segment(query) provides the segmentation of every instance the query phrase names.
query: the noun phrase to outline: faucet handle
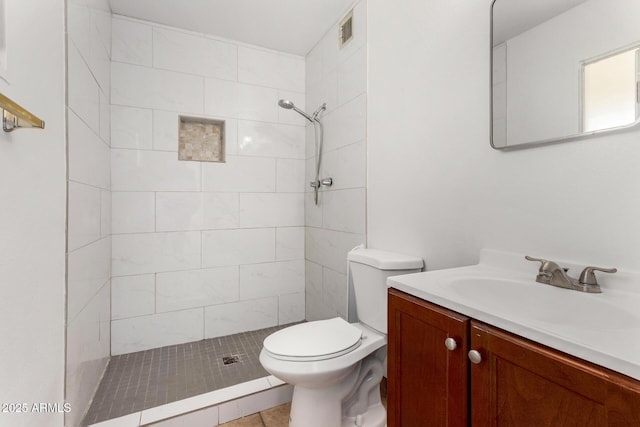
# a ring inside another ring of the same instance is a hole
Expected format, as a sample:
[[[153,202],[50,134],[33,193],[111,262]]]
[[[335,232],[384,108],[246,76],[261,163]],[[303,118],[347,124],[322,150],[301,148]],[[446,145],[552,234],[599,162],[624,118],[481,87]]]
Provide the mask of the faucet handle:
[[[541,268],[546,262],[547,264],[548,260],[539,258],[535,258],[527,255],[525,257],[526,260],[531,261],[536,261],[541,263]]]
[[[616,273],[618,269],[614,268],[603,268],[590,266],[585,268],[584,269],[579,278],[579,283],[585,285],[593,285],[597,286],[598,284],[597,279],[595,275],[595,271],[598,271],[608,273]]]

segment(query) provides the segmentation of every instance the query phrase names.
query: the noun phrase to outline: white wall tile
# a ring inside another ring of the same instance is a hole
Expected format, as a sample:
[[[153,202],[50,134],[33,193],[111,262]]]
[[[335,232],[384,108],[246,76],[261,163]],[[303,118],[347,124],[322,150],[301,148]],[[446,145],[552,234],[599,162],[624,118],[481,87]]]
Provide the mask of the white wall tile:
[[[306,106],[308,111],[314,111],[325,102],[327,105],[327,114],[339,107],[338,100],[338,80],[337,70],[335,69],[327,74],[319,81],[308,87],[306,93]]]
[[[109,146],[111,145],[111,115],[110,94],[110,90],[105,92],[101,91],[99,92],[100,108],[99,115],[100,113],[100,131],[99,135],[105,144]]]
[[[269,158],[250,157],[240,156],[227,156],[226,163],[213,163],[207,162],[202,164],[203,169],[202,174],[203,190],[213,192],[271,192],[275,191],[276,170],[276,160]]]
[[[112,320],[141,316],[155,313],[155,278],[154,274],[141,275],[118,277],[113,277],[111,281],[111,316]]]
[[[238,80],[241,82],[294,91],[304,92],[305,78],[305,63],[303,57],[297,57],[240,46],[238,49]]]
[[[208,78],[205,79],[204,100],[204,112],[209,115],[270,122],[276,122],[278,117],[277,104],[278,98],[276,89],[269,88],[222,80]]]
[[[181,309],[200,307],[225,303],[239,300],[239,279],[238,266],[229,267],[195,270],[178,272],[158,273],[156,277],[156,296],[157,312],[173,311]]]
[[[202,232],[203,267],[229,266],[234,265],[275,261],[275,229],[269,228],[263,229],[249,229],[206,231]]]
[[[111,229],[112,221],[111,215],[112,209],[112,200],[111,191],[105,190],[101,190],[101,236],[106,236],[112,233]]]
[[[137,108],[111,105],[111,147],[116,148],[143,149],[152,149],[152,110]]]
[[[280,227],[276,229],[276,260],[283,260],[304,259],[304,227]]]
[[[68,254],[68,271],[67,318],[71,320],[75,318],[78,314],[110,278],[110,268],[111,240],[110,236],[97,241],[82,247],[73,251]]]
[[[112,230],[113,234],[150,232],[155,231],[155,197],[153,192],[112,192]]]
[[[203,308],[170,312],[112,321],[112,355],[116,355],[165,346],[197,341],[203,339]]]
[[[306,227],[305,249],[307,259],[311,261],[328,267],[335,271],[346,274],[346,259],[348,251],[364,242],[364,236],[359,234],[355,234],[317,228]]]
[[[366,95],[363,94],[330,113],[325,120],[325,140],[324,149],[328,151],[353,143],[366,139]]]
[[[305,179],[305,160],[289,159],[277,159],[276,168],[276,192],[304,192],[308,184]]]
[[[68,54],[68,68],[69,80],[74,83],[68,87],[68,105],[90,128],[95,134],[99,135],[100,131],[100,100],[99,87],[90,70],[73,43],[69,43]]]
[[[301,193],[244,193],[240,195],[240,227],[264,227],[287,226],[300,226],[304,225],[304,195]]]
[[[219,414],[219,407],[217,406],[207,408],[187,413],[179,416],[155,423],[147,425],[149,427],[216,427]]]
[[[366,185],[366,162],[365,141],[361,141],[356,143],[345,146],[335,150],[329,151],[323,153],[322,164],[323,176],[329,176],[333,178],[332,190],[352,188],[364,188]]]
[[[238,155],[274,157],[296,159],[305,159],[305,127],[250,121],[240,120],[238,123]]]
[[[353,233],[365,234],[365,209],[366,205],[365,192],[365,188],[357,188],[344,190],[326,191],[323,195],[323,227],[328,229]]]
[[[347,278],[346,274],[339,273],[328,268],[324,268],[323,275],[323,299],[327,306],[336,311],[341,317],[346,318],[348,287]]]
[[[237,228],[239,223],[239,197],[238,193],[216,193],[206,192],[202,194],[202,200],[204,212],[203,229],[218,229]]]
[[[102,198],[101,189],[73,182],[69,182],[68,191],[68,251],[72,251],[82,246],[100,239],[101,235],[101,206]]]
[[[305,225],[308,227],[322,227],[323,221],[322,217],[323,209],[322,200],[324,196],[324,192],[320,192],[318,199],[319,202],[316,206],[313,192],[307,192],[304,197],[305,205]]]
[[[112,19],[111,57],[114,62],[122,62],[139,65],[152,66],[152,27],[149,25],[115,17]]]
[[[210,39],[197,35],[156,27],[153,31],[153,67],[228,80],[237,80],[237,46],[233,44]]]
[[[179,144],[179,113],[171,111],[153,110],[153,149],[155,150],[170,151],[177,152]]]
[[[93,132],[72,112],[68,116],[69,126],[68,124],[69,164],[69,180],[80,182],[97,187],[105,189],[110,189],[110,174],[109,147],[103,143],[101,139]]]
[[[285,261],[272,263],[264,263],[240,266],[240,300],[246,300],[295,293],[304,291],[304,260]]]
[[[338,65],[337,78],[337,82],[338,104],[341,105],[366,92],[366,47],[363,46],[343,62]]]
[[[277,297],[270,297],[254,300],[242,301],[220,305],[210,306],[205,308],[205,338],[210,338],[228,335],[241,332],[261,329],[277,325],[278,307]]]
[[[203,223],[204,213],[202,197],[202,193],[196,192],[161,192],[156,194],[156,227],[157,231],[175,231],[198,230],[202,229]]]
[[[112,75],[111,100],[112,104],[173,111],[179,111],[187,113],[202,113],[203,107],[203,78],[196,76],[161,70],[154,69],[128,64],[113,62],[111,70]]]
[[[269,409],[286,403],[291,401],[293,392],[293,387],[289,385],[272,388],[263,392],[247,395],[245,397],[224,403],[219,406],[219,423],[221,424]]]
[[[279,296],[278,309],[278,317],[279,325],[283,325],[291,323],[305,320],[305,292],[299,292],[291,294]]]
[[[164,233],[126,234],[113,236],[112,269],[114,276],[141,274],[147,273],[195,269],[201,267],[200,256],[200,232],[171,232]]]
[[[200,162],[182,161],[177,160],[177,153],[167,152],[112,149],[112,190],[117,191],[196,191],[200,189]]]

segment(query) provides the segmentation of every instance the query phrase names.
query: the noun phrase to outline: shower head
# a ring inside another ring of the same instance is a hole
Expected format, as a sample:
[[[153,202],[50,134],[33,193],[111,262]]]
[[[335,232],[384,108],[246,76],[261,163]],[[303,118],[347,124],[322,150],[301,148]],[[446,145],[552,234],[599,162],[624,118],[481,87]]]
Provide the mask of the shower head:
[[[292,109],[304,117],[311,122],[315,121],[314,120],[314,117],[312,117],[305,112],[296,107],[292,101],[283,99],[278,100],[278,105],[283,108],[288,109]]]

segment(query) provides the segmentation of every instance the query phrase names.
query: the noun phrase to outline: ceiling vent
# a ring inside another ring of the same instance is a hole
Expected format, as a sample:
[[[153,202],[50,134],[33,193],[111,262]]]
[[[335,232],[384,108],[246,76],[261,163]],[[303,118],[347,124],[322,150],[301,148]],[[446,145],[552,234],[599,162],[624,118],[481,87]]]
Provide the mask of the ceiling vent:
[[[339,39],[341,48],[345,46],[349,42],[353,39],[353,10],[351,10],[341,21],[339,25]]]

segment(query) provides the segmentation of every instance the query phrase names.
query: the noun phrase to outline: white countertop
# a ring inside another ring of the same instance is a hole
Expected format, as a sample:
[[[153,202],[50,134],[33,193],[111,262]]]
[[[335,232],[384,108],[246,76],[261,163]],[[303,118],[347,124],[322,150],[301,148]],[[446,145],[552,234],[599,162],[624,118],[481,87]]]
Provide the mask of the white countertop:
[[[524,255],[487,250],[482,250],[479,265],[388,277],[387,284],[391,287],[425,300],[539,343],[640,380],[640,273],[622,271],[615,274],[599,274],[598,279],[602,290],[602,294],[589,294],[534,282],[540,264],[524,260]],[[554,260],[563,267],[570,267],[569,275],[576,277],[584,266]]]

